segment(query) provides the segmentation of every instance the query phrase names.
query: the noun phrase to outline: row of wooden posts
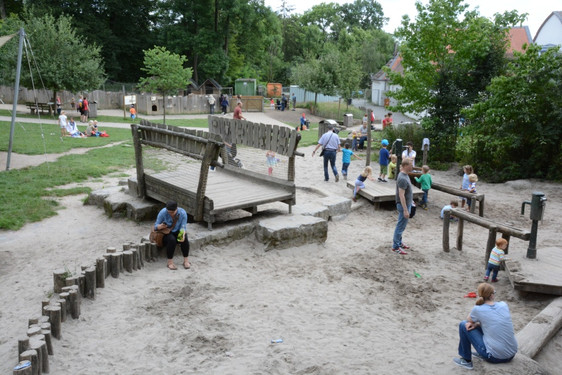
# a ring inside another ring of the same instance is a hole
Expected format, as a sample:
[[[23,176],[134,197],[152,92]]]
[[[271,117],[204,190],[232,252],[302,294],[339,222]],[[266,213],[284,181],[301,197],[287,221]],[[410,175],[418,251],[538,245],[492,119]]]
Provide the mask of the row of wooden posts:
[[[96,288],[105,288],[105,281],[110,275],[114,278],[125,272],[131,273],[144,267],[145,262],[155,261],[158,256],[158,249],[155,243],[144,242],[139,244],[131,243],[123,243],[123,250],[119,251],[114,247],[108,247],[105,254],[96,260],[94,264],[82,266],[80,275],[72,275],[68,270],[57,270],[53,272],[54,293],[53,297],[44,299],[42,303],[42,315],[28,319],[27,334],[18,339],[18,362],[13,371],[13,375],[41,375],[49,372],[49,355],[54,355],[52,337],[58,340],[62,339],[61,326],[68,318],[78,319],[80,315],[81,302],[83,298],[96,299]]]

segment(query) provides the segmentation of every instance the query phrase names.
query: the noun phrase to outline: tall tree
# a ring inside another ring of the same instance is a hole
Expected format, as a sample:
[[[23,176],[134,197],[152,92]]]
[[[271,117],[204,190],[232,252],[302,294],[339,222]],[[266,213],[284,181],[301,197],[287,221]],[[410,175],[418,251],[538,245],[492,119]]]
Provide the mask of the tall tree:
[[[443,160],[453,160],[458,126],[461,109],[470,105],[495,75],[499,74],[505,67],[505,52],[508,41],[507,34],[510,26],[520,22],[525,18],[514,12],[507,12],[502,15],[496,15],[494,22],[482,17],[475,11],[466,11],[468,7],[462,0],[430,0],[427,5],[416,3],[418,13],[414,23],[406,16],[396,34],[403,41],[400,48],[404,70],[403,74],[389,72],[392,83],[401,87],[395,92],[390,92],[389,96],[396,98],[398,103],[395,109],[407,112],[421,113],[426,112],[431,116],[424,121],[424,127],[435,145],[433,156]]]
[[[164,47],[156,46],[152,49],[144,51],[144,67],[140,69],[147,74],[139,80],[139,86],[143,89],[149,92],[160,93],[163,97],[164,125],[165,123],[166,96],[174,93],[179,89],[187,87],[188,82],[192,76],[192,68],[183,68],[187,60],[185,56],[181,56],[177,54],[171,53]]]
[[[56,93],[61,90],[67,90],[75,92],[99,88],[105,80],[105,75],[99,47],[92,45],[87,46],[83,38],[77,35],[71,24],[71,17],[61,16],[57,19],[51,15],[45,15],[41,17],[36,17],[27,13],[27,20],[24,24],[24,29],[29,40],[32,53],[24,55],[23,66],[31,66],[33,70],[22,69],[21,80],[23,86],[32,87],[32,73],[36,86],[42,82],[47,89],[53,90],[53,102],[56,97]],[[0,75],[7,79],[15,75],[15,59],[3,66],[4,73]],[[16,50],[7,51],[7,54],[15,56]],[[17,45],[13,44],[9,48],[17,49]]]
[[[494,78],[477,103],[465,110],[467,121],[459,147],[462,159],[478,166],[479,173],[494,181],[504,181],[509,179],[534,178],[562,179],[562,83],[562,57],[555,47],[541,53],[541,46],[531,45],[524,54],[515,52],[515,58],[509,65],[505,75]]]

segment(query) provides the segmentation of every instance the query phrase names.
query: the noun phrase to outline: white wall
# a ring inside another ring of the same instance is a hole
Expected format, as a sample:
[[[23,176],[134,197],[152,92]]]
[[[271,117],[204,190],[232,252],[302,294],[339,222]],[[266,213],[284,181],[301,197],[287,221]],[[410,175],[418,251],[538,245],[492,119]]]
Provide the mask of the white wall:
[[[562,45],[562,21],[555,15],[549,16],[549,18],[540,30],[540,33],[536,35],[534,42],[539,45],[545,45],[549,44],[558,45]]]

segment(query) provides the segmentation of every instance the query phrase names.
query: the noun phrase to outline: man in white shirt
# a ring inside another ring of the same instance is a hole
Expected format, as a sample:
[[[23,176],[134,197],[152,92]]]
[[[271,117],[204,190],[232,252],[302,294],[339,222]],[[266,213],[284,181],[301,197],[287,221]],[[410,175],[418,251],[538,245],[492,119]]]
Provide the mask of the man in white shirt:
[[[339,150],[340,152],[340,140],[338,135],[333,130],[333,125],[328,124],[326,133],[323,134],[319,140],[317,145],[312,154],[314,156],[319,147],[323,148],[324,167],[324,171],[325,181],[329,181],[328,163],[330,163],[331,168],[335,177],[335,181],[338,182],[339,178],[338,172],[336,166],[336,155]]]
[[[410,140],[408,143],[407,141],[407,149],[403,151],[402,155],[402,159],[406,158],[410,158],[412,161],[412,167],[415,167],[415,165],[416,151],[413,150],[413,144]]]
[[[60,115],[58,120],[61,131],[61,137],[63,137],[67,135],[67,119],[66,112],[64,111],[62,111]]]

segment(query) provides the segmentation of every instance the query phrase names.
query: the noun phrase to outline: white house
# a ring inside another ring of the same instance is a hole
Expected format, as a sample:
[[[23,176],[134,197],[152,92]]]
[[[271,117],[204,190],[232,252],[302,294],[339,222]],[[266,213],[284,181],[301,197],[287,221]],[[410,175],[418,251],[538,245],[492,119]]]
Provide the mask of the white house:
[[[534,38],[534,43],[543,46],[547,48],[558,45],[562,45],[562,11],[554,11],[548,16],[538,30]]]

